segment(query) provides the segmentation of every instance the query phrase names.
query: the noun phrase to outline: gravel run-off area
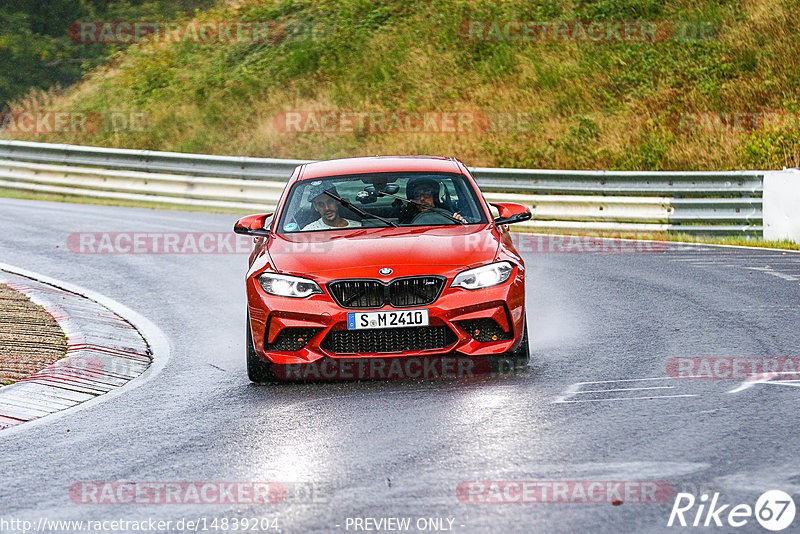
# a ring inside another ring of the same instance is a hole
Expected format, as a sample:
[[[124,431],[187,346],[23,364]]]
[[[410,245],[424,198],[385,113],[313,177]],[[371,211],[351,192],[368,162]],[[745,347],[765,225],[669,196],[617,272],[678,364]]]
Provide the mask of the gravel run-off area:
[[[66,355],[67,343],[64,333],[50,314],[23,294],[0,283],[0,385],[7,385],[24,378],[52,364]]]

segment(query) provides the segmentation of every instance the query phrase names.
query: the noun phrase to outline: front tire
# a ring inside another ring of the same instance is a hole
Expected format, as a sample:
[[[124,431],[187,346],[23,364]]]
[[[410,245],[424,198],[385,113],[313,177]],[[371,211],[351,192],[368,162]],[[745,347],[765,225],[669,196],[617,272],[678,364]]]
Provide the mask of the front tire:
[[[259,358],[254,346],[251,330],[249,314],[248,312],[246,334],[247,356],[247,366],[248,376],[251,381],[257,383],[265,383],[276,382],[277,378],[274,373],[273,368],[274,364],[271,362],[266,362]]]
[[[525,319],[524,323],[522,340],[516,350],[506,353],[506,357],[517,366],[526,366],[530,359],[529,339],[528,337],[527,320]]]

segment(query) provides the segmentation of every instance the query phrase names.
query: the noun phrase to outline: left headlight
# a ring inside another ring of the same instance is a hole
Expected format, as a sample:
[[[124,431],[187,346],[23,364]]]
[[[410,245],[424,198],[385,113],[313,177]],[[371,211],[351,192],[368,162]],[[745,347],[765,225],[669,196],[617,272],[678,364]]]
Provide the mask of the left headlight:
[[[316,282],[304,278],[274,273],[264,273],[258,276],[258,281],[264,291],[272,295],[286,297],[302,298],[307,297],[313,294],[322,294],[322,291]]]
[[[453,280],[451,287],[460,287],[471,290],[484,288],[498,285],[506,281],[510,276],[513,271],[513,266],[510,262],[503,261],[467,270],[460,273]]]

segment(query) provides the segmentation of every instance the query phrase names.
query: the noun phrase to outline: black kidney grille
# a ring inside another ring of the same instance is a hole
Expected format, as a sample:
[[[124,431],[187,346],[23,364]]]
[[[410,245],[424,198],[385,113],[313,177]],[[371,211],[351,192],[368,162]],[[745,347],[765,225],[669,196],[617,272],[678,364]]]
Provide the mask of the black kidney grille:
[[[396,280],[389,285],[389,301],[393,306],[402,307],[424,305],[429,304],[435,301],[443,287],[444,279],[437,277],[429,276],[425,277],[405,278]]]
[[[390,353],[439,349],[446,348],[457,341],[456,335],[448,326],[410,327],[367,330],[333,330],[322,340],[321,347],[330,352],[338,354],[380,353]]]
[[[347,308],[368,308],[383,307],[385,300],[385,286],[380,281],[374,280],[343,280],[330,283],[327,286],[335,301],[341,306]]]
[[[378,280],[342,280],[329,283],[327,287],[337,304],[345,308],[378,308],[388,304],[397,307],[404,307],[425,305],[433,303],[438,297],[444,286],[445,278],[436,276],[422,276],[418,277],[400,278],[388,284],[388,285]]]

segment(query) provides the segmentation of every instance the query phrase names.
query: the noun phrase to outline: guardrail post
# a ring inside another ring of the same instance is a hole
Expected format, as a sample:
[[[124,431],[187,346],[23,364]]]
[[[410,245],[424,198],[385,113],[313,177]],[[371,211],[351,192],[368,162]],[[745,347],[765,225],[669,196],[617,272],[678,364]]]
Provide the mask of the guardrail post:
[[[782,171],[766,172],[764,176],[763,206],[764,234],[764,240],[790,240],[796,243],[800,243],[800,169],[792,169]]]

